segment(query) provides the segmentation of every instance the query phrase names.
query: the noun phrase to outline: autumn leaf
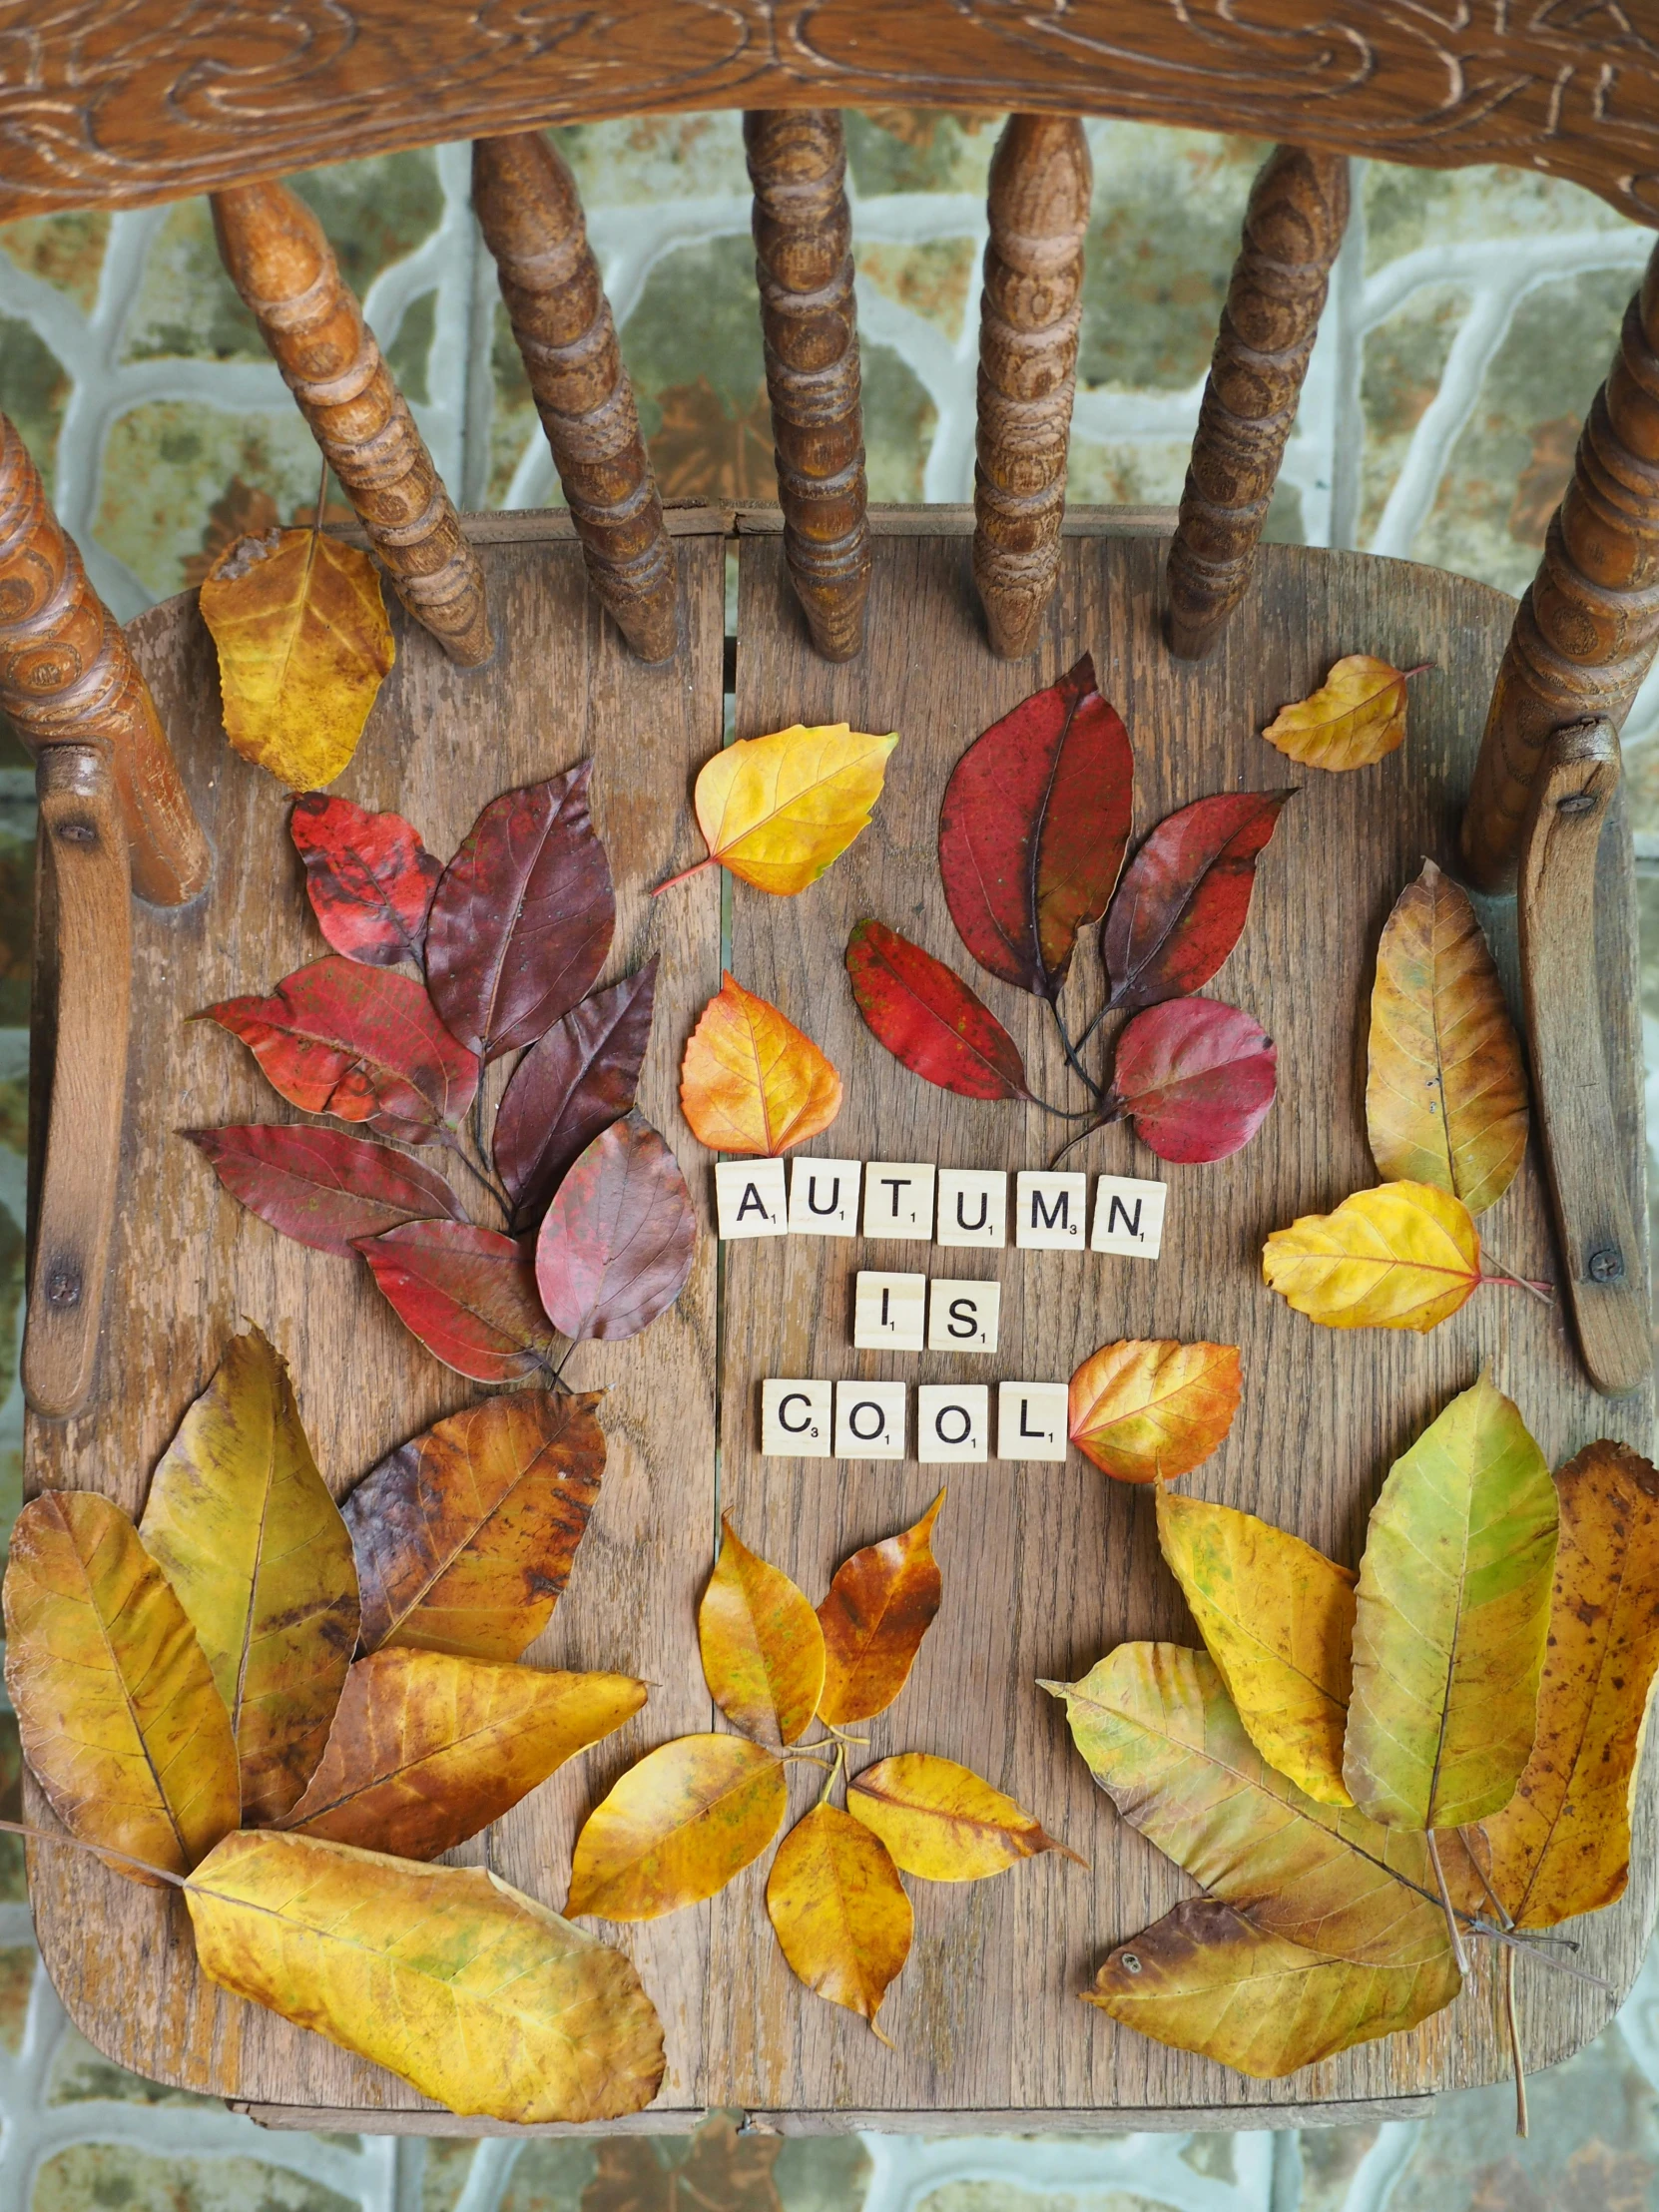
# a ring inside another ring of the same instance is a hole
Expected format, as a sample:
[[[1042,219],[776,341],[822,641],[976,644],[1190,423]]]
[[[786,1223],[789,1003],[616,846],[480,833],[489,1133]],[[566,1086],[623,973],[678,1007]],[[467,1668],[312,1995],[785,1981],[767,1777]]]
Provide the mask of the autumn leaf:
[[[1423,671],[1418,667],[1403,672],[1371,655],[1351,655],[1335,662],[1324,685],[1304,700],[1284,708],[1261,735],[1282,753],[1302,764],[1329,771],[1348,771],[1374,764],[1401,746],[1406,733],[1406,679]]]
[[[306,892],[323,936],[336,952],[371,965],[390,965],[404,958],[422,962],[428,910],[443,864],[425,848],[413,828],[399,814],[369,812],[342,798],[311,791],[296,798],[289,819],[290,835],[304,865]]]
[[[980,999],[950,968],[879,921],[866,918],[854,926],[843,957],[858,1009],[870,1031],[895,1058],[925,1080],[959,1095],[984,1099],[1026,1099],[1030,1097],[1021,1056],[1013,1040]]]
[[[1220,1001],[1190,997],[1162,1002],[1135,1015],[1120,1033],[1114,1057],[1112,1091],[1104,1105],[1107,1116],[1129,1116],[1139,1137],[1161,1158],[1179,1164],[1207,1164],[1232,1156],[1250,1141],[1270,1110],[1276,1094],[1277,1051],[1272,1041],[1248,1015]]]
[[[724,971],[721,990],[706,1006],[682,1057],[680,1098],[685,1117],[697,1139],[711,1150],[750,1156],[774,1156],[827,1130],[838,1114],[842,1095],[839,1074],[818,1046],[765,999],[747,991]]]
[[[366,553],[313,530],[279,529],[260,538],[243,537],[225,551],[200,588],[200,611],[217,647],[226,734],[236,751],[294,791],[307,791],[329,784],[349,764],[384,676],[394,663],[395,651],[374,562]]]
[[[646,1704],[646,1685],[619,1674],[550,1672],[415,1649],[383,1649],[358,1660],[349,1671],[322,1757],[302,1796],[280,1824],[283,1828],[409,1859],[432,1859],[485,1829],[582,1749],[612,1733]]]
[[[685,2137],[605,2135],[590,2144],[595,2166],[575,2212],[787,2212],[775,2182],[775,2168],[787,2139],[754,2131],[744,2113],[712,2112]],[[774,465],[769,441],[764,456],[769,475]],[[658,472],[665,495],[670,487],[659,464]],[[759,400],[766,419],[766,396],[763,384]],[[652,458],[657,463],[659,446],[652,440]],[[700,473],[693,480],[701,487],[708,480]]]
[[[1344,1779],[1357,1806],[1377,1823],[1415,1830],[1457,1828],[1497,1812],[1508,1802],[1532,1750],[1557,1538],[1557,1500],[1547,1464],[1513,1403],[1485,1377],[1454,1398],[1391,1468],[1372,1512],[1359,1579]]]
[[[553,1371],[558,1339],[537,1297],[532,1245],[463,1221],[412,1221],[356,1243],[383,1295],[411,1334],[440,1362],[475,1381],[500,1384]]]
[[[1249,912],[1258,856],[1273,834],[1281,811],[1294,791],[1223,794],[1194,803],[1163,820],[1139,848],[1122,875],[1102,928],[1101,947],[1110,987],[1109,1005],[1133,1009],[1197,991],[1220,969],[1237,942]]]
[[[564,1178],[542,1224],[535,1246],[535,1278],[541,1305],[558,1332],[574,1341],[625,1339],[642,1331],[678,1299],[695,1260],[697,1225],[689,1190],[675,1157],[659,1133],[636,1110],[595,1136]]]
[[[967,950],[986,970],[1021,989],[1052,998],[1066,979],[1077,932],[1103,915],[1121,867],[1130,830],[1134,761],[1127,733],[1117,711],[1099,695],[1092,658],[1086,653],[1069,672],[986,730],[957,761],[940,806],[938,845],[941,876],[951,916]]]
[[[784,1955],[798,1978],[817,1994],[863,2017],[882,2042],[891,2044],[875,2022],[884,1994],[909,1957],[914,1914],[889,1854],[877,1836],[848,1813],[822,1803],[797,1824],[780,1847],[768,1877],[767,1910]]]
[[[787,1812],[786,1770],[777,1756],[741,1737],[710,1734],[689,1736],[659,1747],[626,1772],[588,1819],[575,1843],[567,1915],[591,1914],[618,1922],[653,1920],[713,1896],[761,1854],[776,1834]]]
[[[1102,1471],[1123,1481],[1173,1481],[1203,1463],[1228,1435],[1240,1401],[1242,1381],[1238,1348],[1214,1344],[1125,1340],[1099,1349],[1081,1365],[1070,1380],[1069,1437]]]
[[[640,2110],[656,2095],[664,2068],[661,2024],[630,1960],[484,1870],[412,1863],[301,1835],[267,1832],[228,1836],[185,1888],[200,1964],[211,1980],[392,2071],[449,2111],[521,2123],[593,2122]]]
[[[1324,1327],[1346,1329],[1376,1327],[1426,1332],[1459,1310],[1481,1283],[1479,1237],[1462,1201],[1425,1183],[1395,1182],[1349,1196],[1331,1216],[1308,1215],[1270,1236],[1263,1251],[1263,1280],[1293,1307]]]
[[[1077,1854],[1045,1833],[1034,1817],[967,1767],[933,1754],[907,1753],[885,1758],[865,1769],[847,1785],[847,1811],[881,1840],[899,1871],[934,1882],[966,1882],[993,1876],[1022,1860],[1053,1850],[1083,1866]]]
[[[279,1233],[314,1250],[352,1259],[357,1241],[412,1220],[465,1218],[459,1201],[447,1181],[410,1155],[348,1134],[300,1123],[187,1130],[180,1132],[208,1158],[226,1191]]]
[[[829,1726],[839,1727],[867,1719],[887,1709],[905,1685],[924,1636],[942,1601],[942,1579],[930,1547],[930,1533],[946,1493],[942,1489],[916,1524],[856,1552],[840,1565],[817,1614],[826,1644],[826,1673],[818,1714]]]
[[[792,1744],[801,1737],[817,1710],[825,1679],[827,1647],[816,1612],[791,1578],[744,1545],[723,1515],[723,1544],[698,1614],[701,1659],[711,1695],[736,1727],[774,1744]]]
[[[493,1123],[492,1148],[496,1170],[514,1203],[514,1228],[521,1231],[537,1226],[560,1182],[596,1135],[632,1110],[652,1024],[658,960],[655,954],[639,971],[605,990],[593,993],[556,1021],[516,1065]]]
[[[184,1875],[239,1823],[238,1765],[230,1719],[185,1611],[128,1518],[98,1492],[48,1490],[22,1508],[13,1528],[3,1589],[6,1642],[5,1676],[25,1757],[58,1818],[75,1838],[120,1852],[169,1874]],[[130,1879],[150,1880],[119,1862],[105,1862]]]
[[[1380,1173],[1387,1180],[1410,1180],[1453,1192],[1475,1216],[1496,1202],[1518,1171],[1528,1138],[1528,1091],[1521,1053],[1494,962],[1466,892],[1427,860],[1420,874],[1400,895],[1382,933],[1372,1000],[1366,1104],[1368,1139]]]
[[[531,1390],[496,1396],[445,1419],[399,1447],[361,1478],[341,1506],[358,1567],[364,1648],[398,1645],[494,1660],[515,1660],[546,1625],[567,1579],[599,1490],[606,1454],[595,1394]]]
[[[1158,1539],[1244,1727],[1261,1756],[1313,1798],[1339,1807],[1353,1802],[1342,1775],[1344,1738],[1351,1687],[1355,1576],[1300,1539],[1250,1514],[1160,1489],[1157,1499]]]
[[[842,723],[819,727],[795,726],[772,734],[732,743],[711,758],[699,773],[693,801],[710,857],[671,882],[718,862],[759,889],[778,895],[796,895],[818,880],[866,828],[882,790],[887,760],[898,741],[896,733],[880,736],[855,733]]]

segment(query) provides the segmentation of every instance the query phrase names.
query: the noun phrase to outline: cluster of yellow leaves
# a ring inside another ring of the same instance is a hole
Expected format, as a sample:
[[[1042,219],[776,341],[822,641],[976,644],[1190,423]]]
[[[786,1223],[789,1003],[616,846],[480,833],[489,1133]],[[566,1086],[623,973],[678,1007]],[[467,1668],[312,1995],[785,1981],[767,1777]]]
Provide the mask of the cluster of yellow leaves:
[[[1402,745],[1406,732],[1406,683],[1420,668],[1402,671],[1372,655],[1349,655],[1335,662],[1324,685],[1305,699],[1284,708],[1261,735],[1281,752],[1300,763],[1335,773],[1373,765]]]
[[[744,989],[728,972],[719,993],[708,1003],[687,1044],[682,1063],[681,1102],[686,1119],[699,1141],[712,1150],[747,1156],[774,1156],[825,1131],[838,1114],[842,1095],[839,1074],[821,1049],[768,1001]]]
[[[857,733],[844,723],[816,727],[799,726],[727,746],[703,765],[693,801],[710,856],[695,869],[718,863],[758,888],[776,895],[797,895],[818,879],[866,828],[882,790],[887,760],[897,743],[896,733],[879,736]]]

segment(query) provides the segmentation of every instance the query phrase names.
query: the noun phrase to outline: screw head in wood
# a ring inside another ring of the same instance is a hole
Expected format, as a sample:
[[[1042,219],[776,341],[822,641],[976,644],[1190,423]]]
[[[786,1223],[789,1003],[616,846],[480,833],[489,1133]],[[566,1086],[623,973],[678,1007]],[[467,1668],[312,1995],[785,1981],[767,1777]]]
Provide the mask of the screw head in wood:
[[[1601,1286],[1622,1280],[1625,1272],[1623,1257],[1617,1247],[1609,1245],[1597,1248],[1587,1257],[1586,1270],[1590,1279]]]
[[[1600,796],[1591,792],[1578,792],[1563,796],[1557,803],[1557,813],[1571,817],[1585,814],[1595,810],[1600,804]]]
[[[82,1291],[82,1283],[79,1273],[65,1270],[52,1273],[47,1282],[47,1301],[50,1306],[61,1309],[73,1307],[79,1303]]]

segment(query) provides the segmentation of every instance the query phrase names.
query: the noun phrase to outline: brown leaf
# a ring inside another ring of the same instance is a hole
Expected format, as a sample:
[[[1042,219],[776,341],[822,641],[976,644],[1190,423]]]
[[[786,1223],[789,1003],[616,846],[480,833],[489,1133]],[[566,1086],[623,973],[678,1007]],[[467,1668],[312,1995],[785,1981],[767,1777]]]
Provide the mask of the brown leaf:
[[[737,2133],[740,2116],[722,2112],[710,2116],[682,2146],[669,2137],[605,2137],[596,2142],[597,2167],[582,2193],[579,2212],[785,2212],[773,2175],[785,2138],[756,2132]]]
[[[867,1719],[887,1709],[906,1683],[922,1640],[941,1603],[942,1581],[929,1544],[931,1530],[946,1493],[942,1489],[916,1524],[853,1554],[839,1567],[818,1612],[826,1643],[827,1666],[818,1714],[830,1726],[842,1726]]]

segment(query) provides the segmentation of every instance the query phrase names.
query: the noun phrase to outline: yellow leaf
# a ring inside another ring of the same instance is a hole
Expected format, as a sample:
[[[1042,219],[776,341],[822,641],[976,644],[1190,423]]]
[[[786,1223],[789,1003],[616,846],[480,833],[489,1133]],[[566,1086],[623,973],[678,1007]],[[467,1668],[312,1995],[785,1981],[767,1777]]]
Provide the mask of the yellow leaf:
[[[626,1773],[588,1819],[575,1843],[567,1915],[591,1914],[615,1921],[650,1921],[714,1895],[762,1853],[778,1831],[787,1810],[785,1770],[778,1757],[743,1738],[706,1733],[659,1746]]]
[[[235,750],[294,791],[321,789],[349,764],[383,678],[394,663],[394,647],[374,563],[366,553],[310,529],[286,529],[237,541],[223,554],[201,587],[200,610],[218,648],[226,734]]]
[[[1125,1341],[1101,1348],[1082,1364],[1071,1379],[1069,1404],[1070,1438],[1101,1470],[1123,1481],[1175,1480],[1208,1458],[1229,1432],[1241,1395],[1240,1358],[1236,1347],[1201,1342]]]
[[[201,1966],[219,1984],[388,2069],[455,2113],[523,2123],[592,2122],[640,2110],[657,2094],[664,2066],[661,2023],[630,1959],[483,1870],[410,1863],[303,1836],[246,1832],[226,1838],[185,1888]]]
[[[240,1757],[244,1817],[260,1823],[278,1819],[294,1805],[319,1759],[359,1632],[357,1581],[348,1531],[310,1455],[285,1365],[258,1328],[233,1341],[211,1385],[192,1405],[156,1471],[140,1532],[190,1618],[232,1719]]]
[[[861,1549],[841,1563],[817,1614],[825,1636],[827,1661],[819,1715],[830,1728],[855,1724],[883,1712],[902,1690],[942,1597],[942,1578],[930,1546],[931,1531],[946,1493],[941,1489],[917,1524]]]
[[[697,1139],[712,1150],[750,1156],[775,1156],[827,1129],[835,1118],[841,1105],[841,1079],[823,1051],[769,1002],[749,992],[725,972],[721,991],[708,1003],[686,1047],[682,1065],[681,1098],[684,1114]]]
[[[1157,1497],[1158,1539],[1247,1733],[1265,1759],[1318,1802],[1342,1806],[1353,1802],[1342,1778],[1343,1745],[1351,1683],[1351,1656],[1355,1612],[1354,1575],[1300,1539],[1243,1511],[1193,1500],[1160,1487]]]
[[[825,1803],[808,1814],[787,1836],[775,1858],[766,1889],[768,1914],[791,1969],[816,1993],[862,2016],[884,2043],[875,2016],[886,1990],[905,1964],[912,1938],[913,1911],[888,1853],[878,1839],[846,1813]]]
[[[1324,685],[1306,699],[1283,709],[1262,735],[1281,752],[1303,764],[1330,771],[1348,771],[1373,764],[1398,748],[1406,735],[1406,684],[1408,676],[1421,673],[1421,667],[1401,672],[1386,662],[1367,655],[1352,655],[1335,662]]]
[[[1084,1865],[1076,1853],[1046,1834],[1034,1817],[967,1767],[935,1755],[908,1753],[883,1759],[860,1773],[847,1787],[847,1811],[879,1838],[900,1871],[934,1882],[970,1882],[997,1874],[1020,1861],[1051,1850]]]
[[[1309,1215],[1270,1236],[1263,1254],[1264,1280],[1294,1308],[1324,1327],[1344,1329],[1375,1327],[1426,1332],[1460,1309],[1481,1282],[1479,1237],[1466,1208],[1458,1198],[1421,1182],[1394,1182],[1350,1196],[1329,1216]]]
[[[896,733],[880,736],[855,733],[844,723],[820,727],[795,726],[773,734],[734,743],[711,758],[699,774],[695,792],[695,811],[712,858],[758,888],[779,895],[796,895],[818,879],[862,831],[881,793],[887,760],[897,741]]]
[[[239,1822],[237,1763],[229,1716],[185,1612],[125,1514],[96,1492],[48,1491],[24,1507],[14,1526],[4,1586],[7,1686],[15,1707],[24,1754],[60,1820],[79,1839],[115,1849],[171,1874],[183,1875]],[[107,1862],[131,1879],[149,1880],[117,1862]]]
[[[1366,1105],[1369,1142],[1380,1173],[1387,1180],[1415,1180],[1455,1194],[1476,1216],[1500,1198],[1520,1166],[1528,1131],[1528,1092],[1520,1049],[1489,948],[1466,892],[1427,860],[1419,877],[1402,891],[1382,933],[1372,1001]]]
[[[814,1716],[824,1684],[826,1656],[824,1635],[813,1607],[791,1578],[747,1548],[723,1515],[724,1542],[699,1612],[699,1639],[705,1674],[712,1696],[737,1727],[776,1744],[797,1742]]]

